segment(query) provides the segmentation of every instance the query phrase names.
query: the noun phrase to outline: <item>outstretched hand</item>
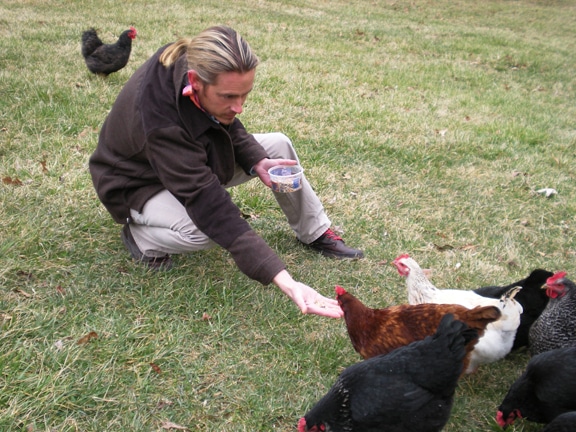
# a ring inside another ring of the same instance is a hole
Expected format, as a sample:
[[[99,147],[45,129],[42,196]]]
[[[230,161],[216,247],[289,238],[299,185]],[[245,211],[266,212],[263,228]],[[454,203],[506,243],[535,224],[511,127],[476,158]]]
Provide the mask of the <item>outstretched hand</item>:
[[[252,168],[254,172],[258,175],[261,180],[266,186],[271,187],[271,183],[270,178],[268,171],[271,168],[278,165],[286,165],[288,166],[297,165],[298,162],[296,160],[288,159],[271,159],[265,158],[260,161]]]
[[[294,301],[304,314],[313,314],[335,318],[343,318],[343,312],[338,303],[337,300],[328,298],[320,294],[312,288],[304,284],[297,282],[300,286],[300,290],[296,292],[294,297],[291,299]]]
[[[336,318],[343,318],[343,312],[336,300],[325,297],[312,288],[300,282],[294,281],[285,269],[274,278],[274,282],[300,309],[305,314],[314,314],[327,317]]]

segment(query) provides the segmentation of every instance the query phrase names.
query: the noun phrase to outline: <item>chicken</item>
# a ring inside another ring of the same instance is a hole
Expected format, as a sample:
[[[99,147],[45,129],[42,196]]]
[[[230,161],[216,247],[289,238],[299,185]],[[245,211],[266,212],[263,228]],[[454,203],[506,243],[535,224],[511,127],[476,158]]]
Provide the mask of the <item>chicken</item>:
[[[517,330],[512,348],[513,351],[529,345],[529,331],[531,326],[540,315],[548,303],[548,298],[544,290],[541,289],[547,278],[553,275],[553,273],[542,269],[534,269],[527,278],[505,286],[487,286],[475,289],[474,292],[486,297],[499,298],[512,288],[519,286],[521,289],[514,298],[517,302],[521,304],[523,311],[520,317],[520,324]]]
[[[473,358],[466,372],[470,373],[474,371],[474,366],[493,362],[502,359],[511,351],[517,330],[520,324],[520,318],[522,311],[522,306],[513,299],[518,290],[510,290],[501,299],[495,299],[482,296],[471,290],[453,289],[438,289],[429,281],[420,266],[408,254],[397,257],[393,262],[401,276],[406,276],[409,304],[429,303],[444,304],[458,304],[470,308],[478,306],[497,306],[502,313],[501,319],[490,323],[474,349]]]
[[[443,316],[448,313],[453,314],[455,318],[464,322],[471,328],[475,329],[479,335],[483,334],[487,325],[491,322],[498,320],[501,314],[497,307],[492,306],[469,309],[459,305],[433,304],[409,305],[396,305],[381,309],[372,309],[367,307],[351,294],[338,285],[336,291],[338,302],[343,311],[349,337],[355,350],[365,359],[390,352],[395,349],[434,334]],[[478,340],[473,340],[466,349],[466,356],[464,360],[464,371],[468,368],[474,357],[473,349]]]
[[[576,431],[576,411],[571,411],[566,413],[565,413],[558,416],[547,425],[541,432],[572,432]]]
[[[523,418],[529,421],[540,423],[549,423],[560,414],[576,410],[576,347],[566,347],[544,352],[532,357],[522,375],[513,383],[499,407],[496,419],[499,425],[503,428],[513,423],[518,418]]]
[[[458,379],[462,371],[462,363],[468,343],[478,338],[477,332],[454,318],[450,313],[442,318],[435,334],[400,348],[388,354],[380,355],[345,368],[325,396],[298,421],[298,432],[330,431],[335,432],[381,432],[432,432],[441,431],[449,418]]]
[[[135,28],[131,26],[130,28],[122,33],[116,43],[112,44],[104,44],[98,36],[96,30],[92,28],[83,32],[82,37],[82,44],[81,51],[88,69],[93,73],[106,76],[121,69],[126,66],[130,56],[132,45],[132,40],[136,38],[137,32]]]
[[[576,346],[576,287],[574,283],[566,277],[566,272],[559,272],[547,279],[545,287],[549,300],[548,305],[531,327],[529,334],[530,352],[532,356],[551,349],[569,346]]]

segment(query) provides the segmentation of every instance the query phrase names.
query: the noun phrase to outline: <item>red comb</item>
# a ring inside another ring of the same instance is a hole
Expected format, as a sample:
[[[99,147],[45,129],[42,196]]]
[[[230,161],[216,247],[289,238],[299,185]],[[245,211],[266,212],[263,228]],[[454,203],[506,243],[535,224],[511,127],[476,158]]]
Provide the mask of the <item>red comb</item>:
[[[546,284],[555,284],[558,280],[563,278],[565,277],[567,273],[563,271],[562,272],[558,272],[553,275],[546,280]]]
[[[342,287],[337,285],[336,287],[335,285],[335,291],[337,296],[339,296],[343,295],[347,293],[345,289]]]
[[[397,257],[394,261],[397,261],[401,259],[410,258],[410,255],[408,254],[401,254],[401,255]]]

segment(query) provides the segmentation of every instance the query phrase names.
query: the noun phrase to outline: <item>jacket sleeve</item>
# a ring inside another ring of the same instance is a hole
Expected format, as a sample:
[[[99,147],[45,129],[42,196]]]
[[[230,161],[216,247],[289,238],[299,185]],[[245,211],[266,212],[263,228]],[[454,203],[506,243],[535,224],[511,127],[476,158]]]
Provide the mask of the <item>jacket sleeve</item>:
[[[270,284],[276,275],[285,268],[284,264],[264,241],[264,240],[253,231],[248,231],[240,236],[232,243],[228,249],[238,267],[243,273],[265,285]]]

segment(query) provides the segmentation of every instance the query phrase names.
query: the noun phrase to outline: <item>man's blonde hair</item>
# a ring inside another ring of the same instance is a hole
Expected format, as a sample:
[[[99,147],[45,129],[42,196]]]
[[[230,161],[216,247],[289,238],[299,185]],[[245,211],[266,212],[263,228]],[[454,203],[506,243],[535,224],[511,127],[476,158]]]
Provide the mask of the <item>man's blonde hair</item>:
[[[258,58],[252,51],[248,44],[234,29],[224,26],[214,26],[203,31],[193,38],[181,38],[167,48],[160,56],[160,62],[167,67],[174,63],[180,56],[186,53],[188,64],[188,68],[196,71],[201,81],[207,84],[214,84],[219,74],[226,72],[232,72],[245,73],[256,68],[259,62]]]

